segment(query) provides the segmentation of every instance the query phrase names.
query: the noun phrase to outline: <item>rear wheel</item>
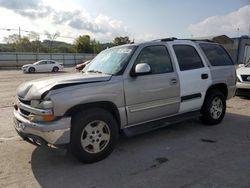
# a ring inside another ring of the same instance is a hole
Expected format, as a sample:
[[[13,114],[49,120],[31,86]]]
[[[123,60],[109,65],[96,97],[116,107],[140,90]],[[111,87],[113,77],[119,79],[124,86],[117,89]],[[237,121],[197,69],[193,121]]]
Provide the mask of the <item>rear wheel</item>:
[[[117,142],[118,138],[118,126],[116,121],[114,117],[108,112],[102,109],[98,108],[93,108],[93,109],[81,111],[73,117],[72,122],[71,138],[70,149],[72,151],[73,155],[77,157],[81,162],[88,163],[96,162],[103,159],[109,155],[113,150]]]
[[[35,68],[34,67],[30,67],[28,70],[29,73],[34,73],[35,72]]]
[[[59,70],[59,68],[57,67],[53,67],[52,72],[58,72]]]
[[[204,124],[209,125],[214,125],[218,124],[223,120],[226,110],[226,101],[225,97],[222,92],[221,92],[218,90],[211,90],[207,95],[203,106],[202,109],[202,115],[201,119]]]

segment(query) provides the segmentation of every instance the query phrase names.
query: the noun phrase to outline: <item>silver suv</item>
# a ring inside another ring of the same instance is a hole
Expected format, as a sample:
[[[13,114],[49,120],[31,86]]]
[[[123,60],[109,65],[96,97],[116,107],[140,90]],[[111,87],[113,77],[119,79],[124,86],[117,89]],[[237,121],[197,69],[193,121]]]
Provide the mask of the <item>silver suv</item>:
[[[122,131],[128,134],[151,130],[173,122],[199,116],[204,124],[215,125],[221,122],[225,114],[226,106],[226,100],[234,96],[235,92],[236,77],[235,70],[232,60],[223,47],[216,43],[205,41],[179,40],[174,38],[170,38],[137,44],[124,45],[108,49],[97,55],[85,69],[80,73],[36,80],[22,84],[17,90],[17,99],[14,111],[15,128],[22,138],[37,145],[46,144],[58,146],[68,144],[69,148],[78,159],[86,163],[95,162],[104,158],[112,152],[117,142],[119,134]]]

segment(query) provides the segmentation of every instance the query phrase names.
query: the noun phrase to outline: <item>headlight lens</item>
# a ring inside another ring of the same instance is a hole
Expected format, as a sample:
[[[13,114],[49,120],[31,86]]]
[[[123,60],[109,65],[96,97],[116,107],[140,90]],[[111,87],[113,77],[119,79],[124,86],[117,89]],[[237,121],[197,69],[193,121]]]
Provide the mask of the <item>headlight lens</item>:
[[[56,119],[56,116],[52,115],[54,114],[42,115],[30,114],[28,117],[28,119],[32,122],[48,122],[52,121]],[[52,109],[53,107],[53,102],[49,100],[44,101],[36,100],[31,100],[31,107],[41,109]]]
[[[53,102],[51,101],[43,101],[35,100],[31,100],[31,107],[35,108],[44,109],[49,109],[53,108]]]

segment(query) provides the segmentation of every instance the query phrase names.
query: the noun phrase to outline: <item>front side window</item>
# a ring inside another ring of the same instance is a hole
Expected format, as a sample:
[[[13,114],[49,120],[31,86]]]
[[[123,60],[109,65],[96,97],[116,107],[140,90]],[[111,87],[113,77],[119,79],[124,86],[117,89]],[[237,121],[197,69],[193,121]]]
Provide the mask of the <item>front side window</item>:
[[[174,45],[173,47],[177,58],[180,70],[182,71],[196,69],[204,67],[203,63],[198,53],[194,47],[189,45]]]
[[[200,46],[204,52],[207,58],[212,66],[220,66],[233,65],[233,63],[231,59],[223,47],[217,44],[215,44],[201,43]]]
[[[173,69],[171,61],[170,56],[165,46],[150,46],[142,49],[136,60],[135,65],[143,63],[147,63],[150,66],[152,75],[153,74],[159,74],[164,73],[173,72]]]
[[[47,64],[47,61],[42,61],[35,63],[35,65],[43,65]]]

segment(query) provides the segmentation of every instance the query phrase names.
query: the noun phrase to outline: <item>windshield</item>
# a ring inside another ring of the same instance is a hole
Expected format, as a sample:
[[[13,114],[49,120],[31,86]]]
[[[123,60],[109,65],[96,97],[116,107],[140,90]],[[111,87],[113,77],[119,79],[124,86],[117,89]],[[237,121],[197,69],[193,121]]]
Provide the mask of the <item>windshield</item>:
[[[249,63],[244,66],[250,68],[250,63]]]
[[[37,65],[41,63],[39,62],[43,62],[42,61],[38,61],[38,62],[33,63],[33,65]]]
[[[90,64],[83,69],[83,72],[92,73],[90,72],[97,73],[101,73],[115,75],[117,74],[124,69],[133,53],[135,46],[123,46],[121,47],[111,48],[103,51],[99,54],[92,60]]]

